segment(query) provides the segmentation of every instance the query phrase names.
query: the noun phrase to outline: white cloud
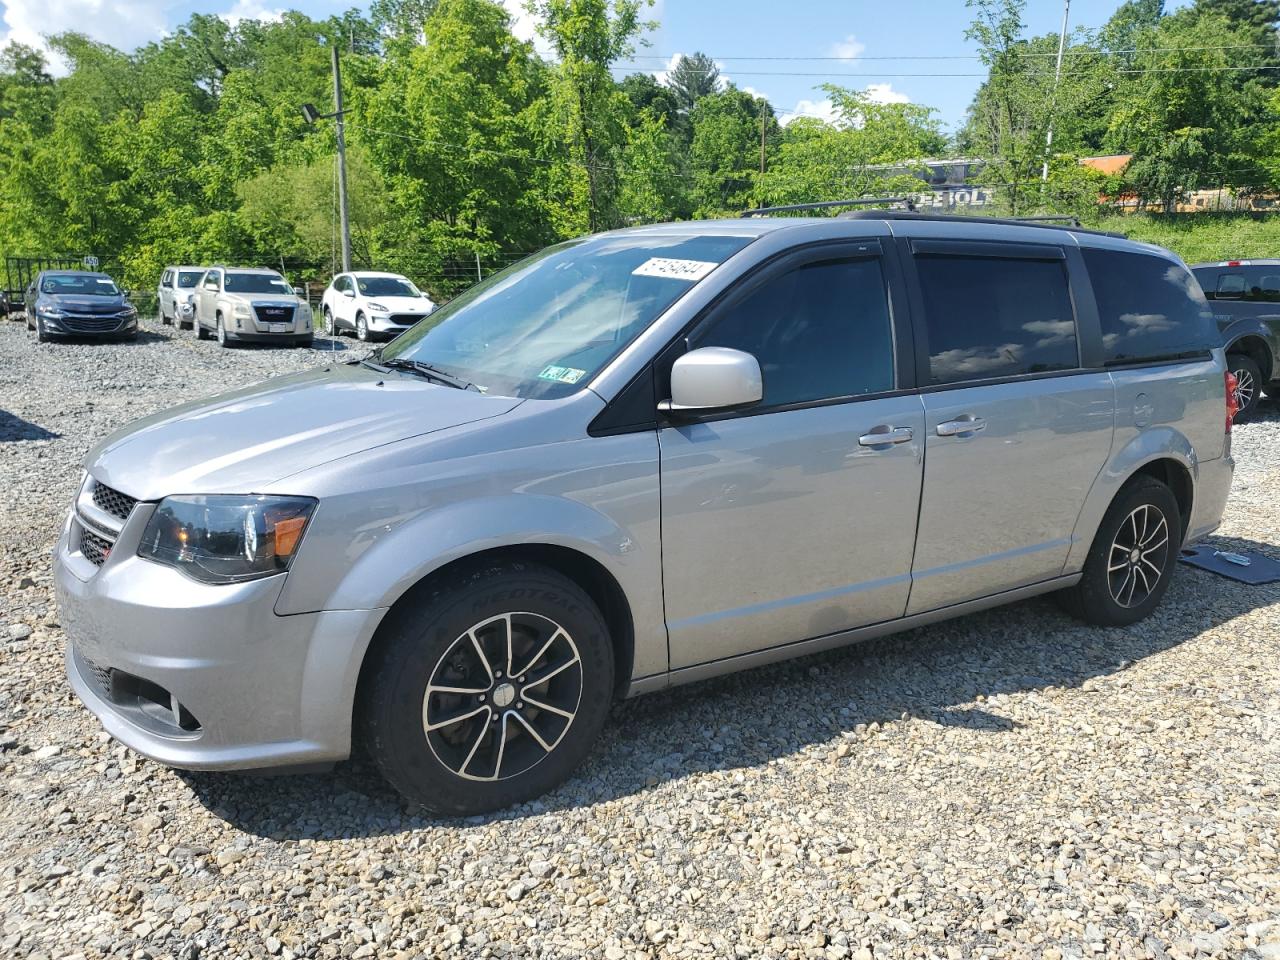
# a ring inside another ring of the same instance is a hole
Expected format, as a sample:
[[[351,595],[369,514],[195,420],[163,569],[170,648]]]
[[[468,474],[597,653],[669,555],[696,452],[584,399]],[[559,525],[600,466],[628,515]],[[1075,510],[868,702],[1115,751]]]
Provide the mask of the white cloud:
[[[238,0],[229,11],[219,16],[233,27],[246,20],[254,20],[266,22],[276,22],[281,21],[285,12],[284,8],[270,9],[258,0]]]
[[[79,31],[97,40],[127,51],[162,37],[166,31],[168,2],[164,0],[4,0],[3,28],[0,32],[0,47],[15,40],[48,52],[43,37],[68,31]],[[65,65],[55,62],[54,69],[65,69]]]
[[[511,31],[518,39],[527,42],[532,42],[538,55],[544,59],[553,59],[554,51],[549,42],[538,33],[539,20],[525,8],[525,0],[500,0],[512,19]]]
[[[893,90],[890,83],[877,83],[866,86],[864,92],[872,102],[883,104],[898,103],[911,103],[910,97],[902,92]]]
[[[849,34],[845,39],[832,44],[829,55],[845,61],[852,61],[861,55],[865,50],[865,44],[861,43],[854,34]]]
[[[817,119],[832,125],[838,118],[831,99],[818,100],[801,99],[792,110],[783,112],[780,116],[779,122],[784,125],[799,117],[808,117]]]
[[[662,69],[651,71],[655,79],[661,84],[665,84],[670,74],[678,65],[685,55],[681,52],[677,52],[672,55]]]

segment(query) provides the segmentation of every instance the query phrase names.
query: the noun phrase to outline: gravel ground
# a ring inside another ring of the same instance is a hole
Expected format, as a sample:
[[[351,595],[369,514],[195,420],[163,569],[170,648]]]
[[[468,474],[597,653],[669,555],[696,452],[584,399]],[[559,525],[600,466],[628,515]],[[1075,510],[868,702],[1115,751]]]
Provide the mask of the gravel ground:
[[[129,345],[37,345],[18,323],[0,323],[0,884],[0,957],[653,957],[1280,957],[1280,586],[1244,587],[1183,566],[1157,616],[1126,631],[1084,628],[1041,599],[853,648],[620,704],[598,751],[576,778],[545,799],[502,815],[459,822],[430,821],[405,808],[359,760],[326,775],[268,778],[180,774],[140,759],[109,739],[66,689],[49,557],[87,446],[117,425],[178,400],[326,361],[322,351],[226,350],[160,329]],[[1280,410],[1270,402],[1262,421],[1236,428],[1238,473],[1220,543],[1280,554]]]

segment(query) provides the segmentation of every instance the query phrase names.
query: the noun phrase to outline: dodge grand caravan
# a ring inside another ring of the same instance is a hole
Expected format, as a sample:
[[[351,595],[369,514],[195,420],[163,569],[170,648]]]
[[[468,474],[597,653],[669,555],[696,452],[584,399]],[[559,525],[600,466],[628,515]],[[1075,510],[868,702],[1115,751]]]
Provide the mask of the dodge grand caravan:
[[[1217,527],[1231,481],[1232,384],[1203,294],[1181,260],[1157,247],[1077,230],[879,211],[828,219],[745,219],[640,227],[554,245],[476,286],[365,359],[274,380],[150,416],[108,437],[86,456],[84,481],[63,530],[54,561],[71,685],[113,736],[143,754],[182,769],[310,767],[343,759],[360,742],[401,793],[437,812],[467,815],[530,799],[564,780],[589,752],[613,700],[815,651],[1054,591],[1069,612],[1097,625],[1126,625],[1149,615],[1167,589],[1180,547]]]

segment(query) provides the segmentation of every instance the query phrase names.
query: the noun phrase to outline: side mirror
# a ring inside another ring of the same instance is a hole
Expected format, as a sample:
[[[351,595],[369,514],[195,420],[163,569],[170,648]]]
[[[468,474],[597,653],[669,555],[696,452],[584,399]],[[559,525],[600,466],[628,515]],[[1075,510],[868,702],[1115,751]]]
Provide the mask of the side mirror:
[[[704,347],[686,353],[674,362],[671,373],[671,399],[659,404],[659,410],[669,413],[694,413],[733,409],[758,403],[763,397],[762,375],[757,359],[749,353],[726,347]]]
[[[353,290],[349,289],[345,289],[341,292],[343,296],[350,299],[354,299],[356,294]]]
[[[297,297],[306,299],[306,292],[304,288],[300,286],[293,287],[293,292]]]

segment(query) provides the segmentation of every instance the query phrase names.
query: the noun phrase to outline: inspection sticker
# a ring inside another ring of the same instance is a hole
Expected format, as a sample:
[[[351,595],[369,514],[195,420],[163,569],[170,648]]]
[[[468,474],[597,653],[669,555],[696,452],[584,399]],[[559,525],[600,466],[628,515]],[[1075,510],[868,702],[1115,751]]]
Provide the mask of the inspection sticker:
[[[651,258],[632,271],[632,275],[657,277],[692,282],[700,280],[716,267],[717,263],[683,259]]]
[[[586,371],[581,369],[552,365],[548,365],[538,374],[538,378],[569,384],[575,384],[585,375]]]

